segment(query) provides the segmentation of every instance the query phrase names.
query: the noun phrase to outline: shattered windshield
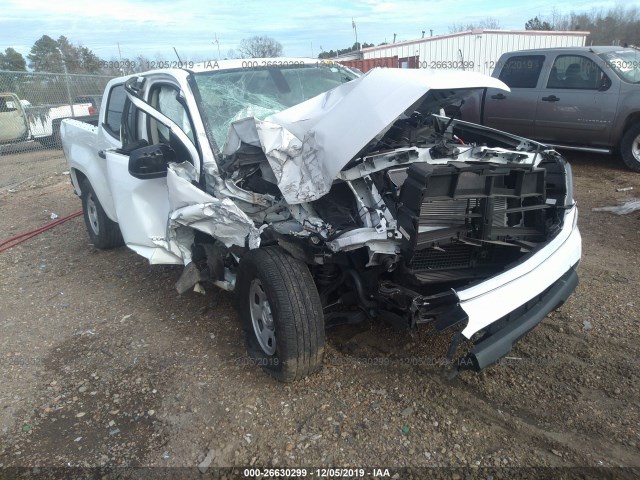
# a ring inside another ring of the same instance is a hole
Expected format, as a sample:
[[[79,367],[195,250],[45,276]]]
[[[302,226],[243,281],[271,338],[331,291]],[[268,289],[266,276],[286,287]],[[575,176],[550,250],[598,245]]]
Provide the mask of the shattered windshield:
[[[279,112],[316,96],[355,78],[355,74],[334,64],[326,65],[321,63],[281,68],[268,67],[262,68],[247,68],[225,71],[212,71],[193,74],[202,102],[200,109],[207,128],[219,149],[224,145],[229,127],[232,122],[249,117],[254,117],[261,120],[272,114]]]
[[[640,83],[640,51],[634,50],[619,50],[600,54],[600,56],[615,72],[622,80],[631,83]]]

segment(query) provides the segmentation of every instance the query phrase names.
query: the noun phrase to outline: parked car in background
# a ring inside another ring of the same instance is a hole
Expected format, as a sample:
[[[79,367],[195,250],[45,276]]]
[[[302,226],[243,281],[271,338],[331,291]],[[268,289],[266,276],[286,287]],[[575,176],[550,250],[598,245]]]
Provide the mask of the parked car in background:
[[[66,118],[74,118],[91,116],[95,114],[96,110],[91,101],[84,101],[68,105],[53,105],[26,106],[25,111],[29,127],[29,139],[38,141],[43,145],[49,147],[60,147],[60,125],[62,120]]]
[[[29,129],[26,115],[22,104],[17,96],[13,93],[0,93],[0,144],[13,143],[25,140],[29,134]]]
[[[564,148],[609,153],[618,151],[629,168],[640,173],[640,51],[631,48],[611,47],[574,47],[526,50],[503,54],[496,63],[492,76],[501,80],[510,88],[509,92],[489,88],[472,97],[463,105],[460,113],[462,119],[538,140],[550,145]]]
[[[90,103],[92,108],[89,109],[89,114],[93,115],[98,113],[100,109],[102,99],[102,95],[82,95],[74,97],[74,104],[83,104]]]
[[[508,353],[514,344],[568,298],[578,283],[576,267],[582,253],[571,170],[562,156],[547,146],[506,133],[437,115],[440,109],[481,88],[507,89],[501,81],[478,73],[376,68],[363,75],[334,63],[309,59],[282,58],[220,61],[187,69],[165,69],[114,79],[107,84],[98,121],[64,120],[60,131],[74,189],[81,198],[89,239],[101,249],[126,245],[151,263],[185,265],[176,287],[179,292],[218,287],[235,293],[249,355],[279,381],[293,381],[315,371],[322,363],[326,326],[377,318],[401,328],[430,327],[453,332],[447,359],[460,369],[482,370]],[[471,339],[470,350],[457,347]]]

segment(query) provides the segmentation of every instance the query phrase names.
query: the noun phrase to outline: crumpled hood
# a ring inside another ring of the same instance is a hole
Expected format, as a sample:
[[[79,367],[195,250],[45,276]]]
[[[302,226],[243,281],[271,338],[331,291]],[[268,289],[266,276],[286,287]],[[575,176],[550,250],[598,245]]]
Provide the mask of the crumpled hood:
[[[388,69],[376,68],[361,77],[269,117],[262,121],[252,118],[243,119],[232,124],[222,153],[229,155],[236,151],[242,141],[262,148],[276,177],[278,186],[289,204],[298,204],[315,200],[328,193],[334,180],[343,167],[374,139],[381,137],[404,112],[413,107],[424,113],[436,113],[443,106],[460,98],[459,89],[488,88],[509,89],[504,83],[494,78],[475,72],[435,72],[419,69]]]

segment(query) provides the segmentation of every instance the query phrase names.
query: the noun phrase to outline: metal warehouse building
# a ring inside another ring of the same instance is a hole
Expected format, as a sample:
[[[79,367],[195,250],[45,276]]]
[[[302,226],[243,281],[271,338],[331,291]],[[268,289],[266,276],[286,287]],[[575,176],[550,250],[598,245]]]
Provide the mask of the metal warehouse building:
[[[536,48],[569,47],[584,46],[589,32],[583,31],[541,31],[519,30],[485,30],[479,29],[445,35],[435,36],[362,49],[357,55],[347,55],[335,60],[366,70],[372,68],[378,64],[382,66],[391,66],[390,62],[395,63],[397,58],[397,66],[403,68],[458,69],[470,70],[490,74],[503,53],[512,51]]]

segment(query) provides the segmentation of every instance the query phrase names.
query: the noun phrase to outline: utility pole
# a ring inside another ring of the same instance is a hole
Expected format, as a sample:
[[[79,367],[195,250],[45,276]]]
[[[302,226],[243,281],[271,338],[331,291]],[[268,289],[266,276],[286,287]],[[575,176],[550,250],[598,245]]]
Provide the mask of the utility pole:
[[[357,34],[357,28],[354,20],[352,16],[352,26],[354,30],[355,36],[355,43],[357,48],[359,49]]]
[[[130,73],[127,71],[126,73],[123,65],[121,51],[120,44],[121,43],[117,42],[118,51],[119,59],[119,64],[118,62],[119,67],[118,69],[121,75],[124,75]]]
[[[217,45],[218,55],[218,60],[221,60],[220,48],[219,41],[217,38],[217,34],[215,32],[214,35],[214,41],[211,43]]]
[[[71,116],[75,118],[74,106],[72,101],[69,83],[70,81],[69,75],[64,55],[60,47],[56,47],[61,56],[62,63],[65,76],[65,84],[66,88],[67,98],[71,111]]]

